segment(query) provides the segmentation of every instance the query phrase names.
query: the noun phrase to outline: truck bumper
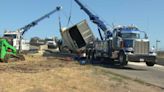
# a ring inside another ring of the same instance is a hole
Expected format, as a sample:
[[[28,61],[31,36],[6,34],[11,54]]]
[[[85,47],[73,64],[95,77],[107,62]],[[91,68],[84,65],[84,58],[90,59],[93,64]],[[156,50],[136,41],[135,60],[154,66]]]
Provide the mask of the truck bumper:
[[[156,62],[156,56],[152,55],[136,55],[130,54],[132,55],[128,55],[128,61],[139,62]]]

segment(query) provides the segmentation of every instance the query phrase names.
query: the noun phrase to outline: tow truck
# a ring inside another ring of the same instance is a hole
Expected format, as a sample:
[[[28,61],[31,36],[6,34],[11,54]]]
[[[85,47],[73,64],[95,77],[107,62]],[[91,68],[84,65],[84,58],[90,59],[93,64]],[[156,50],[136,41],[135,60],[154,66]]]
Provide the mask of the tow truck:
[[[136,27],[132,25],[128,26],[115,26],[112,31],[108,28],[106,24],[100,18],[94,14],[81,3],[80,0],[74,0],[80,7],[89,17],[92,22],[98,26],[98,29],[101,40],[97,39],[94,39],[93,42],[92,42],[86,46],[86,57],[87,59],[85,63],[93,63],[95,59],[100,58],[102,58],[110,62],[113,61],[119,62],[119,65],[121,66],[125,66],[128,64],[128,60],[129,61],[146,62],[146,65],[149,66],[154,66],[154,65],[156,62],[156,53],[154,52],[150,52],[150,43],[147,35],[146,32],[140,30]],[[141,34],[144,34],[144,38],[140,38]],[[101,31],[101,29],[104,33],[104,37],[102,36]]]
[[[50,16],[51,15],[60,10],[61,10],[62,7],[61,6],[57,6],[54,10],[48,13],[34,21],[32,21],[32,22],[28,24],[23,27],[22,27],[15,31],[10,31],[6,30],[4,33],[4,36],[2,37],[6,38],[10,38],[11,39],[12,38],[13,39],[13,43],[12,44],[19,52],[24,51],[26,51],[30,49],[29,42],[28,41],[23,39],[23,35],[31,28],[35,26],[40,22],[46,18],[49,18]]]

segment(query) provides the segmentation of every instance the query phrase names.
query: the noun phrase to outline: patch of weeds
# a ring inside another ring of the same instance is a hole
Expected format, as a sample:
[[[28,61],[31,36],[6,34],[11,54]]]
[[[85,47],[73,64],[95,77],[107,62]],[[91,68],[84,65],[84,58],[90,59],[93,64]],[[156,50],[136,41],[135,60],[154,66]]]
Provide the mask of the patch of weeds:
[[[123,82],[123,79],[120,77],[114,76],[110,78],[113,80],[115,80],[119,82]]]
[[[76,86],[72,86],[74,87],[70,87],[73,89],[78,89]]]

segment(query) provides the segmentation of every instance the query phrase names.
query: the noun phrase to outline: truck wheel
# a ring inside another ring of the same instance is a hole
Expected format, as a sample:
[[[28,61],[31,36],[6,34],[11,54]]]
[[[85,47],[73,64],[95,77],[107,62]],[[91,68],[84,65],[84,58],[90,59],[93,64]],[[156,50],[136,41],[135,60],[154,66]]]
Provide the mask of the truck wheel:
[[[126,56],[124,52],[120,52],[118,58],[120,65],[123,66],[128,64],[128,61],[126,61]]]
[[[86,60],[89,64],[92,58],[92,55],[91,50],[87,50],[86,55]]]
[[[149,66],[154,66],[155,64],[155,62],[146,62],[146,65]]]
[[[94,62],[96,59],[95,52],[93,50],[92,52],[91,55],[92,53],[90,63],[93,64],[94,64]]]

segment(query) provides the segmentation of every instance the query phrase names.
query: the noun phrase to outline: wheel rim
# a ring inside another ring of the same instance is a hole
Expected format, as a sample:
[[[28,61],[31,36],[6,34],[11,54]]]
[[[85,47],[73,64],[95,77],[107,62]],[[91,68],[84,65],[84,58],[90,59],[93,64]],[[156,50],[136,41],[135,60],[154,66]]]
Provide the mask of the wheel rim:
[[[123,60],[123,56],[122,53],[119,57],[119,60],[122,64]]]
[[[96,53],[95,54],[94,52],[93,57],[95,60],[97,56],[96,57]]]

